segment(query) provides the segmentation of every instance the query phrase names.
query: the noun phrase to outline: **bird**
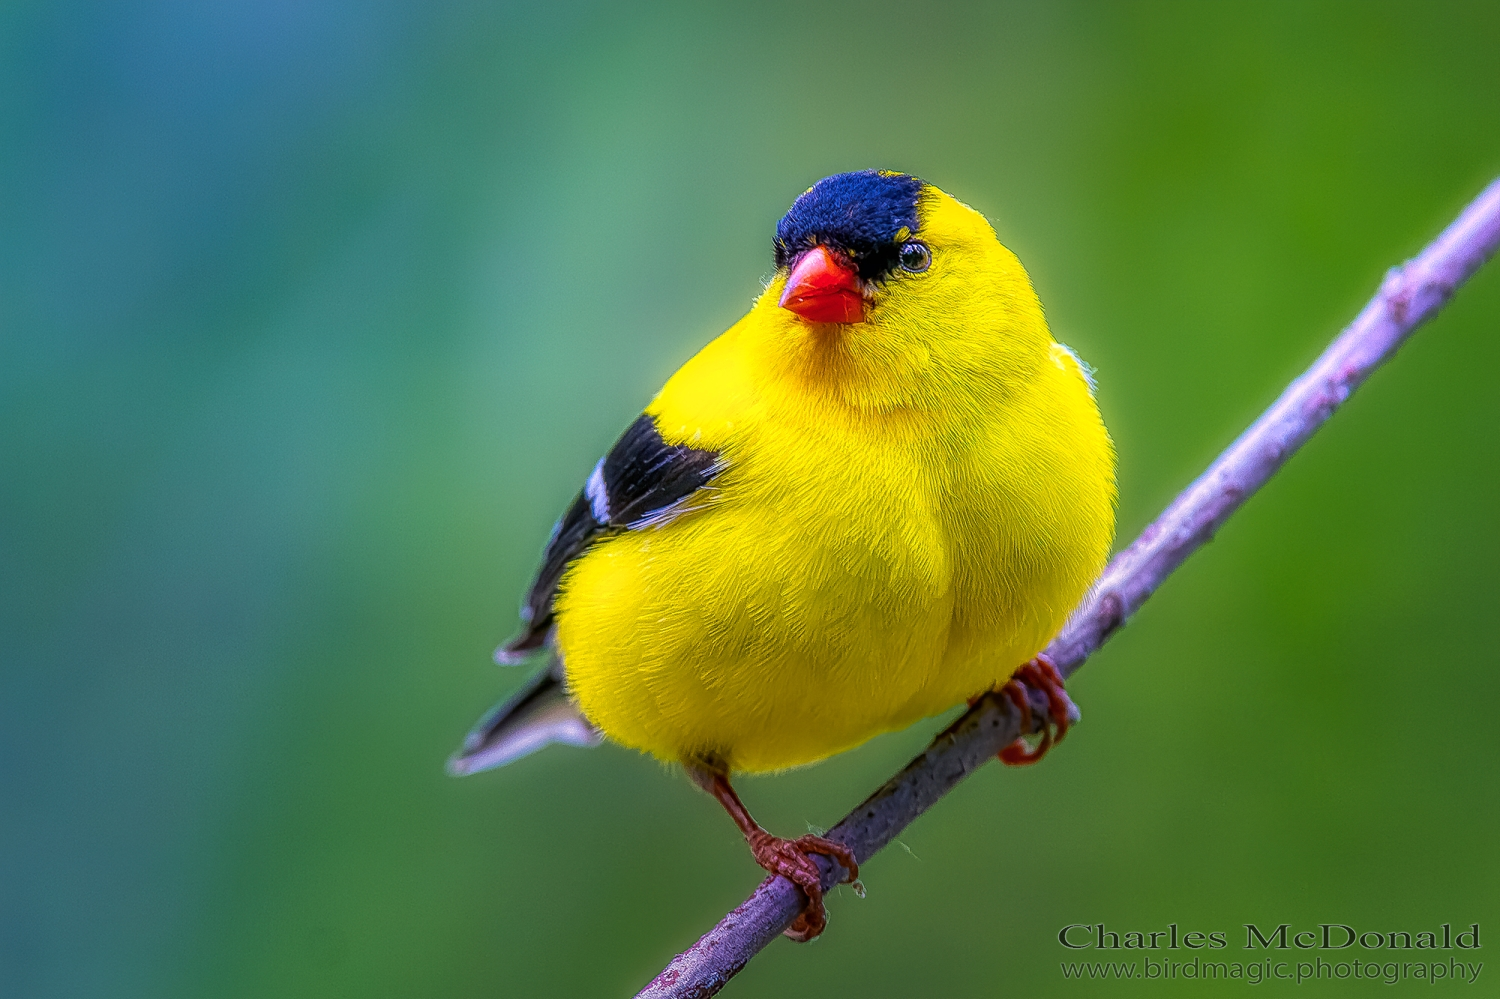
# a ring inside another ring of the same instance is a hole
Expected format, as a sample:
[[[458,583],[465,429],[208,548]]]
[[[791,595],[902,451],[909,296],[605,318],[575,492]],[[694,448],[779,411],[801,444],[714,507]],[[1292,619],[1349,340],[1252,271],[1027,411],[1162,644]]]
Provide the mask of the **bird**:
[[[1052,335],[1027,272],[984,215],[913,174],[864,169],[825,177],[797,197],[774,231],[772,276],[746,315],[684,363],[596,465],[554,528],[521,609],[520,633],[495,652],[498,664],[541,661],[531,680],[480,720],[448,765],[459,776],[503,765],[552,742],[591,746],[605,739],[676,765],[720,802],[743,834],[758,865],[799,885],[807,902],[786,934],[799,941],[819,936],[828,920],[814,854],[834,859],[854,882],[859,866],[849,847],[823,836],[775,837],[752,819],[731,778],[806,766],[995,690],[1009,696],[1029,719],[1028,686],[1049,706],[1038,743],[1012,743],[999,756],[1012,765],[1035,762],[1077,715],[1043,649],[1102,570],[1114,537],[1116,454],[1096,401],[1093,371]]]

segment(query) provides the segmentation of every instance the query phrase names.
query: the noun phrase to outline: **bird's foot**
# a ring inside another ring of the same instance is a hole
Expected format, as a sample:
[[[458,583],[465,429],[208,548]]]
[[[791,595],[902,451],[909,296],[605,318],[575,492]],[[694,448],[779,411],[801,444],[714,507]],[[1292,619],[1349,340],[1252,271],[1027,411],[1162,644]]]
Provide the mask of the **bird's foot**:
[[[1063,678],[1049,659],[1040,655],[1021,667],[1000,690],[1017,708],[1021,715],[1023,736],[999,751],[998,757],[1003,763],[1013,766],[1031,765],[1041,760],[1054,744],[1061,741],[1069,728],[1072,703],[1066,692]],[[1023,738],[1032,730],[1032,714],[1027,688],[1033,688],[1044,694],[1048,703],[1048,714],[1041,729],[1041,738],[1033,748]]]
[[[730,783],[727,765],[721,760],[690,759],[685,761],[686,772],[698,785],[718,800],[742,832],[757,864],[772,874],[783,876],[801,888],[808,901],[803,911],[785,931],[785,935],[798,942],[811,940],[822,933],[827,923],[820,872],[810,854],[823,854],[834,860],[848,872],[843,881],[853,883],[857,894],[863,896],[863,890],[858,881],[858,865],[851,849],[843,844],[817,835],[806,835],[794,840],[775,836],[765,830],[751,816]]]
[[[783,876],[801,888],[807,898],[807,906],[785,932],[786,936],[798,942],[811,940],[822,933],[827,923],[820,872],[810,855],[816,853],[831,857],[848,872],[844,882],[855,882],[858,876],[858,865],[852,852],[846,845],[818,836],[806,835],[794,840],[775,836],[758,827],[746,836],[754,858],[759,865],[770,873]]]

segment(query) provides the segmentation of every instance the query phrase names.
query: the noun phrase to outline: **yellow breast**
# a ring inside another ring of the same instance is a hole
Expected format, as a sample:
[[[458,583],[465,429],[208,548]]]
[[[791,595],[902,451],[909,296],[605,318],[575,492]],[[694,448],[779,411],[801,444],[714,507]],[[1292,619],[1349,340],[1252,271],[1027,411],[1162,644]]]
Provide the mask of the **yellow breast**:
[[[754,332],[737,326],[684,368],[649,409],[667,441],[718,449],[727,466],[699,507],[663,525],[619,534],[593,547],[568,573],[560,597],[558,643],[584,713],[612,739],[670,760],[713,753],[740,771],[772,770],[813,762],[1002,683],[1052,637],[1101,566],[1112,534],[1112,454],[1090,394],[1071,356],[1052,348],[1026,390],[1014,395],[990,419],[974,422],[906,408],[872,416],[766,379],[753,353]]]

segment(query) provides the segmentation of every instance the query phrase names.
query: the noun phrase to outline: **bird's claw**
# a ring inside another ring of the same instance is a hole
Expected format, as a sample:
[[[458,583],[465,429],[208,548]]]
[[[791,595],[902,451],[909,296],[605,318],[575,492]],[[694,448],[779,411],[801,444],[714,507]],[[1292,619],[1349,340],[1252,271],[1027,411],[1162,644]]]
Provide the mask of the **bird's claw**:
[[[807,905],[792,924],[784,931],[786,936],[798,942],[811,940],[822,933],[827,922],[820,871],[809,855],[815,853],[830,856],[847,871],[844,882],[854,882],[858,877],[858,866],[852,851],[845,845],[820,836],[806,835],[794,840],[775,836],[763,830],[747,837],[754,858],[759,865],[772,874],[784,876],[802,889],[807,898]]]
[[[1040,655],[1018,669],[1009,681],[999,691],[1010,699],[1021,714],[1023,738],[1019,738],[1001,750],[997,756],[1003,763],[1013,766],[1029,765],[1040,761],[1054,744],[1061,741],[1069,728],[1072,703],[1066,693],[1063,678],[1049,659]],[[1023,736],[1032,730],[1032,713],[1026,687],[1032,687],[1043,693],[1048,701],[1048,715],[1041,729],[1041,739],[1034,748],[1028,746]]]

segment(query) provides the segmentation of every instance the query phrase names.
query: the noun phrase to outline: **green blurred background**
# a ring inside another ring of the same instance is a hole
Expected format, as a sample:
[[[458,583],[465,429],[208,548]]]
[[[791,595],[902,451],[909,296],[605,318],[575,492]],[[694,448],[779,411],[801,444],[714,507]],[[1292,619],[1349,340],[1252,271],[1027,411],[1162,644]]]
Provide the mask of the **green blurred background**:
[[[1485,3],[916,5],[609,7],[434,1],[11,2],[0,8],[0,987],[4,997],[628,996],[746,894],[759,876],[727,818],[681,777],[619,748],[556,748],[499,772],[453,781],[441,765],[478,713],[523,678],[491,665],[552,522],[602,452],[677,365],[741,314],[769,271],[772,227],[797,193],[827,173],[876,165],[917,172],[985,212],[1030,268],[1057,335],[1093,363],[1121,461],[1120,537],[1127,541],[1352,318],[1388,266],[1412,254],[1500,169],[1500,6]],[[1500,933],[1500,671],[1496,670],[1500,265],[1490,265],[1073,683],[1086,721],[1041,768],[981,771],[866,867],[867,900],[839,893],[825,939],[770,947],[725,994],[951,997],[1215,993],[1195,983],[1132,987],[1062,981],[1057,929],[1070,922],[1228,931],[1237,955],[1245,921],[1421,930],[1446,921]],[[775,831],[830,825],[926,741],[936,720],[802,772],[743,782],[748,804]],[[1353,981],[1314,989],[1335,996],[1376,987]]]

